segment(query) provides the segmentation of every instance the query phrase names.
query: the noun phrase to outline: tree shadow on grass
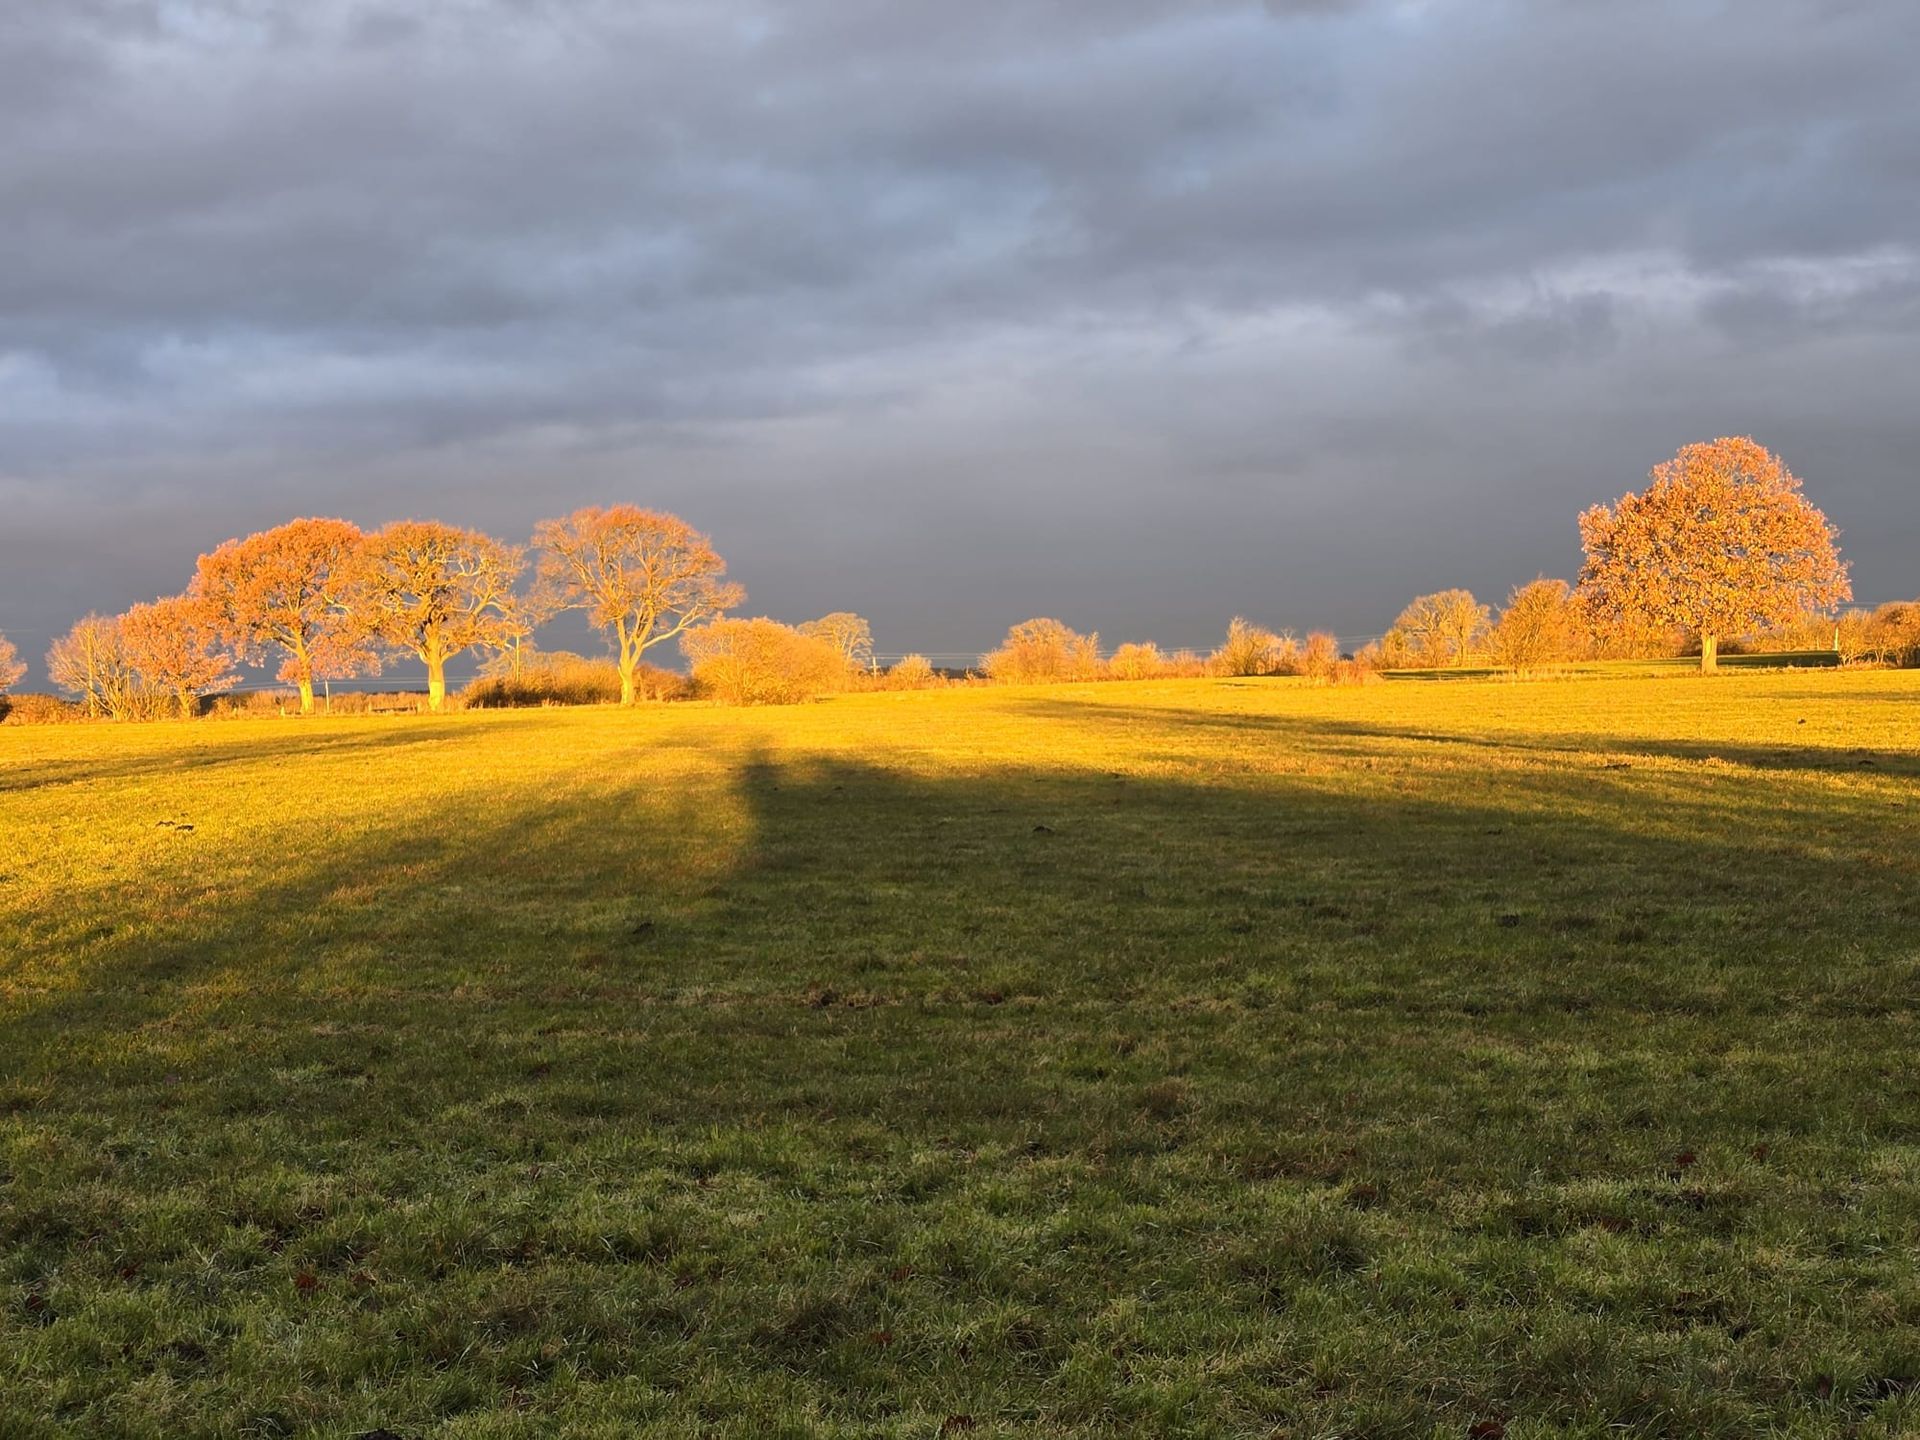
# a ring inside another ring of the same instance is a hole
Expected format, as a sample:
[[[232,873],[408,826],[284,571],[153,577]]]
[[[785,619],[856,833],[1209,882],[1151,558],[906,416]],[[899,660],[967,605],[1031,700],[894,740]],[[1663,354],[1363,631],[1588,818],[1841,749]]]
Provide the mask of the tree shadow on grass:
[[[475,732],[440,718],[408,715],[337,728],[325,721],[287,721],[285,730],[269,735],[219,733],[229,725],[248,722],[201,721],[184,728],[176,722],[153,722],[155,729],[143,725],[135,738],[145,741],[159,736],[182,742],[160,749],[142,749],[108,758],[11,760],[0,766],[0,793],[23,792],[69,784],[140,779],[254,765],[262,761],[289,762],[318,757],[340,757],[412,747],[437,745],[474,736]],[[487,719],[489,733],[537,724],[530,716]]]
[[[1635,755],[1695,762],[1716,760],[1760,770],[1848,773],[1875,772],[1901,777],[1920,777],[1920,748],[1894,748],[1753,744],[1721,739],[1684,740],[1597,730],[1556,732],[1537,736],[1474,733],[1307,714],[1246,713],[1183,707],[1135,706],[1084,701],[1036,699],[1023,702],[1022,709],[1040,718],[1138,726],[1163,724],[1183,730],[1230,734],[1270,735],[1295,741],[1307,748],[1326,750],[1329,738],[1359,742],[1344,749],[1344,754],[1382,753],[1372,742],[1405,742],[1548,757],[1585,753],[1610,759]]]
[[[1866,1355],[1868,1327],[1807,1305],[1808,1290],[1898,1284],[1882,1232],[1901,1223],[1896,1182],[1859,1179],[1920,1124],[1914,1087],[1893,1068],[1914,978],[1911,888],[1869,835],[1784,867],[1763,830],[1727,825],[1721,799],[1675,797],[1664,835],[1644,833],[1638,798],[1568,769],[1491,773],[1478,788],[1412,791],[1348,752],[1369,734],[1322,735],[1327,772],[1236,774],[1189,754],[1189,771],[1037,761],[942,775],[790,752],[745,755],[716,789],[678,795],[611,776],[590,806],[530,782],[384,823],[198,908],[116,915],[69,985],[11,1001],[0,1021],[0,1122],[20,1138],[1,1244],[62,1284],[35,1316],[210,1293],[201,1353],[239,1367],[236,1314],[284,1340],[220,1382],[323,1422],[419,1428],[464,1410],[572,1404],[631,1375],[710,1424],[761,1405],[846,1427],[1002,1413],[1064,1429],[1153,1424],[1140,1385],[1222,1431],[1289,1424],[1320,1432],[1355,1408],[1460,1430],[1488,1405],[1556,1424],[1646,1412],[1728,1435],[1776,1416],[1785,1346]],[[170,1364],[158,1322],[99,1356],[107,1383]],[[1754,1271],[1754,1246],[1810,1237],[1774,1275]],[[1746,805],[1768,805],[1764,776],[1741,778]],[[1332,1343],[1338,1373],[1296,1360]],[[1673,1345],[1676,1316],[1709,1339]],[[1061,726],[1109,719],[1075,704]],[[180,1394],[220,1393],[190,1371]]]

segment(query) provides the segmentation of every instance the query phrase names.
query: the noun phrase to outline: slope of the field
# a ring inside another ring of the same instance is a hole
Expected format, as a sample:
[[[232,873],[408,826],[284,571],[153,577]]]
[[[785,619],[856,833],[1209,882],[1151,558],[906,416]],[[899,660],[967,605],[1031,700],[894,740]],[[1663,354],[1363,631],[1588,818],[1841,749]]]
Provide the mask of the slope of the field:
[[[1812,673],[1520,684],[1399,682],[1352,690],[1227,681],[877,695],[748,713],[693,707],[0,730],[0,1435],[1133,1434],[1344,1436],[1897,1435],[1920,1429],[1920,674]]]

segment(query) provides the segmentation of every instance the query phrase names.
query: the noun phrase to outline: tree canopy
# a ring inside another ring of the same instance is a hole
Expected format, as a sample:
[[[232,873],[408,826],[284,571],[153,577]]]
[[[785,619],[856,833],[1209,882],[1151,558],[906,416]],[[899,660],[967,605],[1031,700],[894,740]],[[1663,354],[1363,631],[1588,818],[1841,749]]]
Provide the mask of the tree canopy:
[[[1782,461],[1748,437],[1726,437],[1683,447],[1674,458],[1655,467],[1645,491],[1624,495],[1614,506],[1595,505],[1578,518],[1586,559],[1579,586],[1582,599],[1596,614],[1637,623],[1679,626],[1700,635],[1703,671],[1715,668],[1718,638],[1784,623],[1807,609],[1826,610],[1852,597],[1847,568],[1838,556],[1835,527],[1802,493],[1801,484]]]

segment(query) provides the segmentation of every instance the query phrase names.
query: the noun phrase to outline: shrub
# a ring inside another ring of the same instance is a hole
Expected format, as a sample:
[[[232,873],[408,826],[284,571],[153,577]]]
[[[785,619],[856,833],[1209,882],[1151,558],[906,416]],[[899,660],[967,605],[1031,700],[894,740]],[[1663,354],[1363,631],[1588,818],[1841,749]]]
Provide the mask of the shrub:
[[[1920,600],[1909,602],[1896,602],[1881,606],[1871,617],[1874,647],[1879,658],[1886,663],[1904,666],[1920,666]]]
[[[1098,679],[1101,669],[1097,635],[1081,635],[1055,619],[1035,618],[1013,626],[1000,648],[982,657],[982,667],[993,681],[1005,683],[1033,683]]]
[[[1235,617],[1230,623],[1225,641],[1210,659],[1213,672],[1219,675],[1238,677],[1261,676],[1281,673],[1295,663],[1299,647],[1291,635],[1280,635],[1253,624],[1243,617]]]
[[[1491,634],[1491,646],[1496,661],[1517,671],[1528,672],[1575,659],[1588,646],[1579,606],[1566,581],[1541,577],[1515,589]]]
[[[1312,679],[1323,680],[1328,679],[1342,659],[1337,638],[1328,632],[1311,632],[1298,655],[1298,672]]]
[[[1337,658],[1322,676],[1318,677],[1319,683],[1331,685],[1367,685],[1378,683],[1382,678],[1377,668],[1364,657]]]
[[[843,688],[846,676],[845,658],[833,645],[767,617],[748,619],[720,619],[684,634],[680,643],[699,691],[725,703],[740,705],[797,703]]]
[[[1115,680],[1140,680],[1161,678],[1167,675],[1171,667],[1154,642],[1121,644],[1107,663],[1108,672]]]
[[[35,724],[68,723],[88,719],[84,706],[49,694],[39,693],[0,694],[0,721],[10,724]]]
[[[592,660],[566,652],[544,652],[520,658],[515,666],[490,665],[497,673],[483,675],[462,691],[462,702],[473,708],[508,708],[551,705],[618,704],[623,690],[618,667],[608,660]],[[636,691],[648,698],[676,698],[674,691],[684,691],[685,679],[651,666],[641,665],[636,668]]]
[[[939,677],[925,656],[917,654],[909,654],[897,661],[886,673],[886,685],[888,689],[907,690],[926,688],[936,683]]]

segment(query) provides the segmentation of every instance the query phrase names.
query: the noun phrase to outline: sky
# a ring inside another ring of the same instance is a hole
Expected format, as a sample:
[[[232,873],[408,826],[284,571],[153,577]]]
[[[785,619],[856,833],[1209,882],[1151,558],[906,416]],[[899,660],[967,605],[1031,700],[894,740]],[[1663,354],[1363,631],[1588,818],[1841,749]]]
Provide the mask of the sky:
[[[6,0],[0,26],[0,627],[32,662],[74,618],[182,589],[204,549],[298,515],[440,519],[523,540],[537,520],[588,503],[630,502],[675,511],[711,534],[756,613],[794,620],[846,608],[870,618],[881,654],[978,655],[1018,619],[1049,614],[1105,639],[1210,647],[1232,615],[1364,641],[1419,592],[1463,584],[1493,602],[1533,576],[1578,570],[1577,512],[1624,493],[1686,441],[1750,433],[1784,457],[1840,529],[1863,602],[1920,594],[1920,7],[1909,0],[803,0]],[[577,619],[548,643],[593,648]]]

